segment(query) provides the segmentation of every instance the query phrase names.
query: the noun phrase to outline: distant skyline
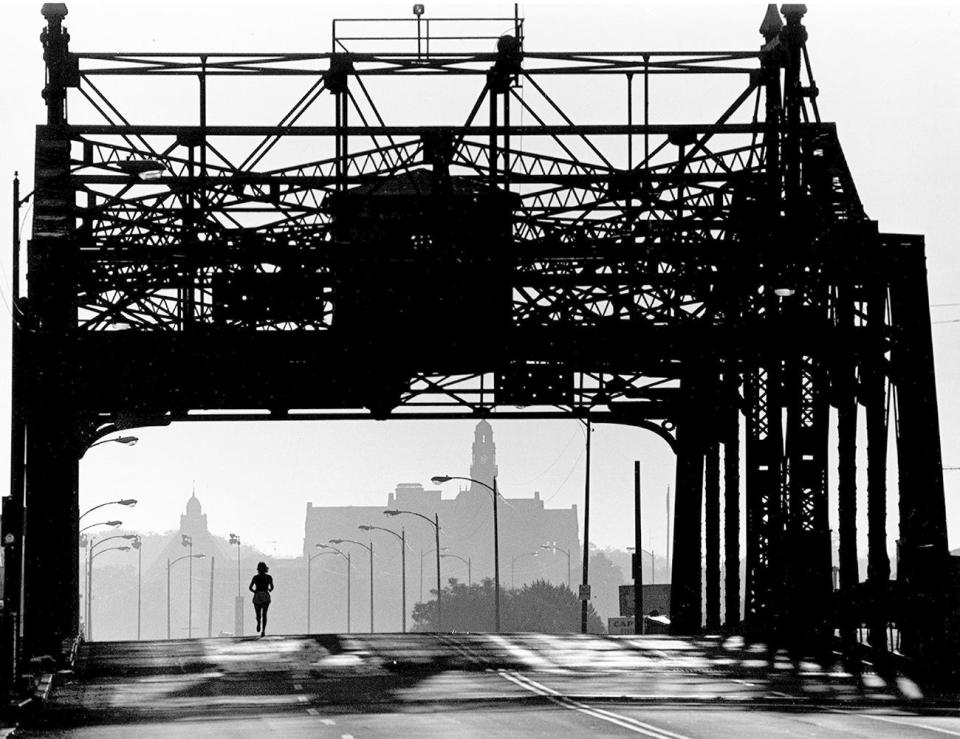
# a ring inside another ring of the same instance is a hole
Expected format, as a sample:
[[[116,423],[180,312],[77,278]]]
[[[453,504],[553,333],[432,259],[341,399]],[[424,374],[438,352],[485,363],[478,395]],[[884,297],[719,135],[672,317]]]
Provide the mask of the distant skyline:
[[[944,465],[960,466],[960,262],[955,248],[960,225],[960,184],[954,122],[960,106],[960,52],[952,41],[960,36],[960,12],[952,3],[809,3],[809,48],[823,120],[837,122],[840,140],[868,215],[886,232],[924,233],[927,239]],[[218,536],[233,531],[271,556],[294,556],[302,546],[305,505],[379,505],[398,482],[428,483],[432,474],[468,475],[473,421],[384,421],[185,423],[124,431],[141,439],[134,448],[106,443],[88,451],[80,467],[80,510],[110,499],[136,496],[140,505],[117,514],[131,530],[162,531],[173,529],[194,484]],[[409,16],[410,3],[314,3],[279,0],[267,7],[259,3],[168,2],[161,4],[72,0],[66,22],[74,51],[154,50],[326,51],[330,17]],[[529,49],[757,49],[765,3],[527,3],[521,4]],[[633,459],[643,463],[644,545],[662,553],[666,546],[666,489],[673,485],[674,457],[663,441],[639,429],[598,425],[593,439],[591,540],[601,547],[632,546]],[[584,431],[576,421],[515,421],[492,419],[500,463],[500,485],[506,497],[531,497],[537,490],[552,508],[577,504],[582,517],[584,478]],[[44,120],[40,3],[16,3],[2,11],[0,46],[5,72],[0,81],[8,117],[0,150],[0,199],[9,204],[11,173],[19,169],[24,193],[32,189],[33,127]],[[8,470],[10,248],[0,249],[0,307],[8,318],[0,323],[0,473]],[[721,111],[699,91],[670,99],[654,92],[652,116],[661,123],[711,119]],[[427,2],[427,15],[513,15],[513,3],[469,3]],[[960,547],[960,472],[946,471],[945,476],[950,547]],[[397,117],[426,123],[443,99],[413,103],[394,97]],[[579,123],[610,112],[578,106],[579,90],[565,90],[560,97]],[[234,122],[259,121],[264,112],[238,99]],[[896,476],[891,472],[888,540],[896,539]],[[9,205],[0,208],[0,233],[11,234]],[[133,93],[137,113],[158,102]],[[865,505],[860,506],[861,549],[865,551]],[[456,482],[443,486],[444,498],[456,495]],[[29,212],[24,210],[23,240],[29,239]],[[835,490],[835,463],[831,463],[830,490]]]

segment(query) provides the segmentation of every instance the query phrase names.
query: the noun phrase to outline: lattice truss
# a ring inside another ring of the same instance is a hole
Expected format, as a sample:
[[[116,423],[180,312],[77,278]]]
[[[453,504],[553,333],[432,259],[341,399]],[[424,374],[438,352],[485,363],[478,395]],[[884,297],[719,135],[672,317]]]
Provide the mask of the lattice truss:
[[[437,170],[437,140],[449,142],[442,165],[464,189],[492,187],[513,193],[510,321],[515,328],[628,326],[638,330],[685,326],[713,326],[770,310],[760,275],[735,296],[721,289],[746,241],[737,224],[765,175],[766,138],[759,52],[675,53],[540,53],[524,51],[520,26],[518,47],[509,51],[351,51],[335,36],[333,54],[75,54],[80,69],[70,99],[72,163],[82,261],[78,284],[78,322],[83,331],[328,331],[337,321],[336,275],[353,245],[336,238],[329,203],[335,194],[395,179],[417,188],[415,173]],[[832,128],[804,106],[804,187],[819,205],[816,218],[828,224],[865,218]],[[668,415],[656,394],[677,385],[668,360],[664,371],[607,371],[599,366],[576,374],[571,404],[582,407],[607,399],[644,398],[654,418]],[[402,399],[404,405],[432,402],[490,408],[496,401],[493,374],[450,376],[416,375]],[[273,274],[278,290],[299,293],[300,315],[276,317],[267,309],[243,311],[244,285]],[[691,125],[665,122],[669,101],[679,95],[703,99],[704,119]],[[157,87],[144,110],[127,111],[123,101],[135,87],[140,95]],[[445,108],[432,97],[431,85],[459,91]],[[270,121],[260,125],[222,125],[236,115]],[[494,90],[498,73],[507,84]]]

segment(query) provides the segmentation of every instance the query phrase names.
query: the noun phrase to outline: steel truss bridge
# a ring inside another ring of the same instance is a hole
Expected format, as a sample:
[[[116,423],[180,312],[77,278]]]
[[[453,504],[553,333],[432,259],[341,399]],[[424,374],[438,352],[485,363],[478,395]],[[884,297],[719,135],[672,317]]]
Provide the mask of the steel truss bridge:
[[[48,120],[37,127],[33,230],[26,252],[28,293],[16,296],[12,488],[5,517],[7,562],[24,561],[23,603],[9,595],[7,614],[22,614],[26,653],[49,652],[78,629],[77,593],[77,462],[92,441],[117,429],[177,421],[355,418],[580,418],[645,427],[665,438],[677,454],[672,618],[677,633],[722,628],[813,648],[868,621],[878,649],[888,621],[897,621],[905,652],[935,658],[948,646],[949,563],[923,238],[883,233],[865,213],[833,125],[821,120],[800,5],[769,6],[758,51],[529,52],[522,19],[484,19],[335,22],[329,53],[78,53],[70,50],[62,4],[46,4],[43,42]],[[892,582],[886,546],[887,440],[893,418],[899,479],[899,566]],[[865,441],[870,563],[862,585],[856,554],[857,459]],[[651,122],[651,104],[684,96],[706,109],[693,123]],[[839,524],[839,590],[833,590],[828,474],[835,474]],[[467,101],[450,124],[430,118],[451,89]],[[383,104],[394,84],[410,90],[393,120]],[[127,102],[157,97],[139,122]],[[267,116],[275,125],[234,123],[239,108],[247,119]],[[837,439],[838,465],[828,471],[829,440]],[[740,510],[746,511],[746,552],[740,549]],[[292,97],[271,113],[281,88]],[[738,562],[746,557],[743,602]]]

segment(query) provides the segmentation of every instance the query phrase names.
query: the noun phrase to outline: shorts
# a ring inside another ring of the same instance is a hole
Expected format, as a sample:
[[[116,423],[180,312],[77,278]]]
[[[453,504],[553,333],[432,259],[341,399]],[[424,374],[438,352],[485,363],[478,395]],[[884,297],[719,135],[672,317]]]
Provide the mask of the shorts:
[[[265,591],[258,591],[254,593],[253,600],[253,605],[265,605],[270,603],[271,599],[269,592]]]

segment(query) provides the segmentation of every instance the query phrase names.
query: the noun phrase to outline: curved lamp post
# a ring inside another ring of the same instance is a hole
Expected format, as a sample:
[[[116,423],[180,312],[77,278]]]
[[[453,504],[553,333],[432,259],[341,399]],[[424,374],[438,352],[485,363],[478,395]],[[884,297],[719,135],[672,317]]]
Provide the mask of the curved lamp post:
[[[171,603],[170,584],[170,571],[172,566],[181,560],[190,559],[190,572],[192,576],[192,560],[205,558],[205,554],[201,553],[199,554],[187,554],[173,560],[167,560],[167,639],[171,639],[170,624],[170,607]],[[191,602],[188,607],[193,606]],[[192,586],[191,593],[192,595]]]
[[[137,640],[141,640],[141,617],[142,595],[141,584],[142,586],[142,539],[138,534],[131,545],[138,553],[138,580],[137,591],[138,595],[137,602]]]
[[[399,539],[401,547],[401,578],[402,612],[402,633],[406,633],[406,571],[405,558],[406,552],[405,531],[402,527],[400,535],[391,529],[370,525],[358,525],[359,530],[368,531],[375,530],[387,532]]]
[[[123,522],[119,520],[111,520],[107,521],[99,522],[90,524],[80,529],[78,533],[81,533],[91,528],[99,526],[107,526],[116,527],[122,525]]]
[[[430,554],[432,554],[436,551],[435,547],[427,550],[420,549],[419,583],[419,601],[423,602],[423,562],[425,557]],[[446,551],[449,547],[442,547],[440,550],[441,553]]]
[[[429,517],[417,512],[406,510],[394,509],[383,511],[384,515],[391,516],[396,516],[402,514],[406,514],[418,516],[434,526],[435,530],[436,559],[437,577],[437,632],[442,631],[442,621],[441,598],[442,593],[441,586],[440,561],[441,551],[439,543],[439,525],[438,516],[436,512],[433,521]]]
[[[139,440],[139,438],[135,436],[122,436],[106,439],[102,439],[91,444],[84,449],[81,457],[90,449],[97,446],[108,443],[118,443],[129,446],[135,445]]]
[[[365,549],[369,552],[370,566],[370,633],[374,634],[374,589],[373,548],[372,541],[367,545],[355,540],[349,539],[342,539],[338,538],[329,540],[331,544],[338,544],[349,543],[358,545]]]
[[[139,502],[135,499],[122,499],[114,501],[110,501],[96,505],[89,509],[79,516],[78,520],[82,520],[82,518],[93,511],[105,506],[112,505],[119,505],[131,507],[135,506]]]
[[[124,545],[122,546],[111,547],[92,555],[90,562],[88,578],[92,575],[92,561],[95,557],[110,551],[127,551],[132,547]],[[88,579],[88,618],[92,618],[92,579]],[[87,638],[92,641],[92,622],[88,620],[87,627]]]
[[[570,551],[562,548],[554,544],[544,544],[539,547],[543,549],[556,552],[560,552],[566,555],[567,563],[567,585],[569,590],[571,587],[571,556]]]
[[[497,477],[493,477],[493,485],[491,486],[484,482],[471,477],[459,476],[438,475],[430,479],[436,484],[441,484],[453,480],[459,480],[471,482],[480,485],[492,493],[493,503],[494,555],[495,614],[495,630],[498,634],[501,629],[500,586],[499,561],[498,496]]]
[[[240,537],[233,533],[229,533],[229,544],[237,547],[237,575],[238,590],[235,602],[235,631],[237,636],[242,636],[243,628],[243,597],[241,573],[241,549],[240,551],[241,542]]]
[[[467,565],[468,577],[468,585],[472,585],[472,565],[471,560],[469,557],[465,559],[459,555],[451,554],[441,554],[441,558],[453,558],[458,560],[462,562]]]
[[[115,535],[106,537],[97,541],[91,540],[88,549],[86,601],[86,635],[87,639],[92,641],[92,593],[93,559],[100,553],[95,554],[94,550],[100,545],[112,540],[123,539],[130,541],[138,540],[138,535],[128,534],[123,535]],[[120,525],[121,522],[107,522],[113,524]]]
[[[339,555],[345,559],[347,564],[347,590],[346,597],[347,634],[351,632],[351,557],[350,552],[346,553],[335,547],[324,544],[317,544],[315,547],[328,550]]]
[[[316,553],[308,557],[307,578],[307,634],[311,633],[311,615],[312,593],[312,576],[311,572],[313,559],[325,554],[329,555],[338,553],[333,551],[325,550]],[[322,548],[324,545],[316,544],[317,548]]]
[[[192,575],[193,547],[192,536],[181,533],[181,542],[182,546],[187,547],[189,552],[188,571],[188,638],[192,638],[192,590],[193,586]]]

